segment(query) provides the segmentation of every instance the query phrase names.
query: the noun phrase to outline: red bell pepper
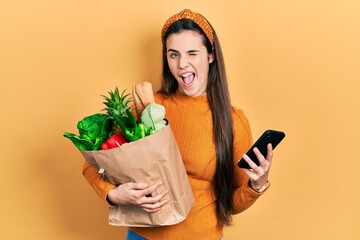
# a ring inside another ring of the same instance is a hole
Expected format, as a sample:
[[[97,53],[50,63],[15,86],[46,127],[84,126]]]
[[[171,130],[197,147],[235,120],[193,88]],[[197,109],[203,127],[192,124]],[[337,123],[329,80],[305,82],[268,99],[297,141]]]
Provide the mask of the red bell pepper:
[[[118,147],[125,143],[127,143],[127,141],[123,134],[120,132],[116,132],[101,145],[101,149],[103,150],[107,150],[109,149]]]

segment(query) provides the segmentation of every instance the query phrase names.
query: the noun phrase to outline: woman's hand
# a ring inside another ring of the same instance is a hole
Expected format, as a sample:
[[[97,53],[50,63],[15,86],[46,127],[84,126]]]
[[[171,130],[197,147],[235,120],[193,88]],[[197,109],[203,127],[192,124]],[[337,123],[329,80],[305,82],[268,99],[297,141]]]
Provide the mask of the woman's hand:
[[[146,183],[128,183],[119,185],[118,187],[109,191],[108,196],[109,200],[116,205],[136,205],[142,208],[147,212],[155,212],[160,211],[162,207],[168,200],[166,197],[168,192],[165,190],[157,195],[155,196],[151,196],[152,193],[161,186],[162,186],[162,182],[158,182],[150,186]]]
[[[244,169],[244,170],[250,178],[250,182],[251,186],[255,191],[259,191],[263,185],[264,186],[267,183],[268,179],[269,172],[271,167],[273,154],[273,149],[271,144],[269,143],[267,146],[267,154],[266,158],[263,156],[257,148],[254,148],[254,152],[259,161],[260,165],[258,167],[245,153],[243,156],[244,160],[248,163],[251,168],[252,169]]]

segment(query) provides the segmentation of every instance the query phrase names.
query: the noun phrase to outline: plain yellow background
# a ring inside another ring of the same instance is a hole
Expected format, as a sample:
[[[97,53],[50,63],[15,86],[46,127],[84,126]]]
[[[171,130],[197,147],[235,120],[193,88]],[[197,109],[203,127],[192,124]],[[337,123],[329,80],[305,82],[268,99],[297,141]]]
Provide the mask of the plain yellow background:
[[[272,183],[271,189],[247,211],[235,217],[234,226],[225,230],[225,240],[245,239],[250,240],[265,239],[278,240],[359,239],[360,199],[359,174],[360,100],[360,2],[355,0],[251,1],[196,1],[192,0],[174,1],[125,1],[59,0],[11,1],[0,2],[0,44],[1,116],[0,128],[1,170],[0,239],[72,240],[87,239],[125,239],[125,228],[107,226],[107,206],[93,191],[81,174],[83,158],[71,142],[61,135],[66,131],[75,132],[77,122],[83,117],[100,111],[103,107],[101,95],[114,88],[129,89],[136,82],[151,81],[155,89],[159,87],[161,68],[161,53],[160,30],[167,17],[185,8],[190,8],[205,15],[217,31],[223,48],[233,104],[244,110],[250,121],[255,139],[266,129],[271,128],[285,131],[287,135],[283,143],[276,150],[270,178]]]

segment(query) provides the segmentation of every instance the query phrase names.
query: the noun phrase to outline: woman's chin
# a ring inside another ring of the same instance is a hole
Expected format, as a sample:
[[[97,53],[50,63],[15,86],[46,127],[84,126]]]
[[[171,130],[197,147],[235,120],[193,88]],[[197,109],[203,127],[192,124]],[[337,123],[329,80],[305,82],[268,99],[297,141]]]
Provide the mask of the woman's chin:
[[[189,89],[179,88],[179,92],[183,94],[183,95],[192,96],[190,97],[195,97],[200,96],[206,94],[206,91],[201,91],[198,89]]]

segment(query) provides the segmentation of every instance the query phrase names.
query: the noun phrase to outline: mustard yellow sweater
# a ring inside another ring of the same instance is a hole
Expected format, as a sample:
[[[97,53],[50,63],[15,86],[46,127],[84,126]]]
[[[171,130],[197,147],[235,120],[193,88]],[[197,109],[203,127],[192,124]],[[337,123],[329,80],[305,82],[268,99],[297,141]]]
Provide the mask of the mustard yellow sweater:
[[[194,196],[195,202],[187,218],[182,222],[176,225],[161,227],[132,228],[133,231],[147,239],[154,240],[163,240],[167,239],[176,240],[219,240],[223,235],[223,229],[217,225],[215,210],[215,198],[211,190],[211,184],[215,171],[216,161],[215,148],[213,140],[213,131],[212,118],[206,95],[198,97],[191,97],[177,93],[171,98],[165,98],[159,94],[155,94],[156,102],[165,106],[166,112],[166,117],[169,121],[178,144]],[[234,205],[233,214],[239,213],[245,210],[252,205],[261,194],[254,191],[248,186],[249,178],[243,171],[237,167],[237,162],[247,150],[251,147],[252,141],[251,133],[248,121],[241,110],[233,108],[234,130],[234,162],[236,187],[234,195]],[[115,187],[111,183],[107,182],[100,177],[96,170],[85,161],[83,172],[85,177],[100,196],[105,200],[108,192]]]

